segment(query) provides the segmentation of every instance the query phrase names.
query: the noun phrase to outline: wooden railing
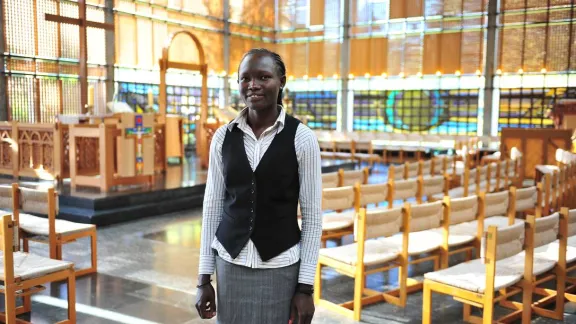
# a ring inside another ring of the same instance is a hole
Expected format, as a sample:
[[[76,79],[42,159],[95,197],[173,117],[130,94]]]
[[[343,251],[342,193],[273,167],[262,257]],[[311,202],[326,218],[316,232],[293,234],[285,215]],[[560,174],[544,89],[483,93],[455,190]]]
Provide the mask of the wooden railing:
[[[20,177],[49,180],[61,180],[70,177],[69,144],[68,138],[69,132],[68,125],[59,123],[49,124],[32,124],[13,122],[0,122],[0,175],[10,176],[16,179]],[[97,140],[86,138],[77,144],[76,151],[77,166],[83,170],[99,170],[98,157],[99,151]],[[165,169],[165,155],[164,124],[158,124],[154,126],[155,134],[155,173],[162,173]]]

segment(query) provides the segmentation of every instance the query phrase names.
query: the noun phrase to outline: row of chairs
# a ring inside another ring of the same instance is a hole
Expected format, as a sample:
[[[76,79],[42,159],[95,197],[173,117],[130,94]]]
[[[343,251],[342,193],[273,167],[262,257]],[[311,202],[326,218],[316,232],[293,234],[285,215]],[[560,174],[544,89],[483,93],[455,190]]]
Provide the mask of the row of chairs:
[[[1,279],[4,285],[0,291],[5,295],[5,312],[0,316],[6,323],[16,323],[16,316],[31,311],[31,296],[45,289],[44,284],[67,280],[68,318],[60,323],[76,323],[75,298],[75,277],[97,272],[97,239],[96,226],[91,224],[81,224],[55,218],[58,212],[58,196],[53,187],[46,190],[20,187],[16,184],[9,185],[0,185],[0,211],[2,215],[0,219],[0,247],[2,251],[3,273]],[[63,260],[63,246],[82,238],[91,238],[91,265],[83,269],[76,269],[73,262]],[[29,252],[29,241],[43,243],[48,246],[49,257],[44,257]],[[21,306],[16,307],[16,298],[22,298],[23,302]],[[47,214],[47,217],[36,216]]]
[[[402,307],[406,305],[407,294],[422,289],[422,283],[407,277],[407,266],[433,260],[435,270],[447,268],[450,255],[465,252],[467,259],[472,259],[472,250],[479,251],[482,234],[485,228],[492,225],[505,226],[515,220],[515,215],[530,209],[538,209],[541,193],[540,186],[519,189],[511,186],[510,190],[495,193],[475,195],[462,198],[451,198],[447,196],[441,201],[418,204],[404,203],[402,207],[382,208],[362,206],[356,214],[352,231],[356,243],[334,247],[321,249],[316,280],[316,291],[315,298],[318,303],[360,321],[361,306],[381,301],[387,301]],[[330,267],[340,273],[355,278],[354,301],[336,305],[321,298],[321,276],[323,267]],[[370,274],[389,270],[393,268],[399,268],[399,288],[385,293],[373,291],[365,287],[365,277]],[[357,185],[355,190],[359,193],[361,185]]]

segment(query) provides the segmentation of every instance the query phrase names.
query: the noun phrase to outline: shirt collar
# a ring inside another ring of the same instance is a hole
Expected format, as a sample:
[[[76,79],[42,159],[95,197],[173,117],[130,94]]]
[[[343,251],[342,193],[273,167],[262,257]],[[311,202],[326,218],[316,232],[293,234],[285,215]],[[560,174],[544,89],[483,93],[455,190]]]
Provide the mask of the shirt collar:
[[[228,125],[228,130],[232,130],[235,124],[237,124],[241,129],[241,126],[247,126],[247,121],[248,107],[245,107],[245,108],[241,110],[237,117],[231,122]],[[271,127],[278,127],[280,132],[283,128],[285,123],[286,113],[282,105],[278,105],[276,106],[280,109],[280,113],[277,118],[273,126]]]

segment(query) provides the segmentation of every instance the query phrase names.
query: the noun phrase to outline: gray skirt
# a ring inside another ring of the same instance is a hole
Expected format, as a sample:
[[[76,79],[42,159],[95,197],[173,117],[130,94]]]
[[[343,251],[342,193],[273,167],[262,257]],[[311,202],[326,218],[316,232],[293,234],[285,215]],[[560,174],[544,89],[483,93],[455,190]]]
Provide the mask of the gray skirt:
[[[287,324],[290,316],[291,300],[298,282],[299,262],[286,267],[271,269],[256,269],[244,267],[227,262],[216,256],[217,301],[217,324]]]

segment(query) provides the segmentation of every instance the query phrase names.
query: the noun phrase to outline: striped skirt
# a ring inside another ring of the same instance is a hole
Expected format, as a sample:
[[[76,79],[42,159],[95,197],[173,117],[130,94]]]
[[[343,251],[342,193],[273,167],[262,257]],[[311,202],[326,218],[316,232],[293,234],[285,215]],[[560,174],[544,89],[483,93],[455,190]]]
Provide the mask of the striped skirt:
[[[287,324],[290,316],[291,300],[298,282],[299,262],[286,267],[273,269],[254,269],[232,264],[223,260],[217,256],[216,261],[217,299],[217,324]]]

